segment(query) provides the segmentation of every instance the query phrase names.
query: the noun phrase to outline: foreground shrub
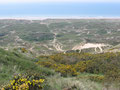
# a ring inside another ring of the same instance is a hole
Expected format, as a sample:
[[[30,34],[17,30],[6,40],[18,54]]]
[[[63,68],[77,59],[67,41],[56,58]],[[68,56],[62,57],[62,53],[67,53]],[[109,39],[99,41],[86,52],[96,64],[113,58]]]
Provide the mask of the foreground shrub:
[[[5,87],[1,89],[3,90],[41,90],[43,88],[43,84],[45,79],[42,79],[41,77],[41,79],[37,76],[38,77],[34,76],[25,76],[17,75],[19,76],[15,76],[13,80],[10,81],[10,84],[9,84],[5,86],[3,86]]]

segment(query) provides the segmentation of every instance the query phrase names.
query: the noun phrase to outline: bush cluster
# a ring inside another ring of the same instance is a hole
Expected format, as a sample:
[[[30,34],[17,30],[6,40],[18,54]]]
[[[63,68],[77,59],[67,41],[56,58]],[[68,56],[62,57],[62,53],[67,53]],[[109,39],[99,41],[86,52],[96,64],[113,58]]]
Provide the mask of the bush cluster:
[[[51,68],[55,70],[56,72],[60,72],[62,76],[69,76],[67,75],[75,76],[79,74],[79,73],[83,73],[84,71],[84,73],[99,74],[105,75],[105,78],[104,79],[110,80],[110,79],[115,81],[115,80],[119,78],[120,74],[119,76],[120,70],[120,54],[119,52],[113,53],[108,52],[106,53],[93,54],[87,53],[65,53],[67,54],[61,53],[57,54],[48,56],[42,56],[42,57],[40,56],[38,61],[37,64],[39,64],[45,67]],[[101,79],[101,78],[102,77],[98,78]],[[97,78],[99,77],[94,77]]]
[[[40,90],[44,87],[43,86],[45,79],[40,78],[39,79],[37,75],[37,77],[35,76],[25,76],[17,75],[19,76],[14,76],[14,79],[12,80],[10,80],[10,84],[9,84],[5,86],[3,86],[5,87],[1,89],[3,90]]]

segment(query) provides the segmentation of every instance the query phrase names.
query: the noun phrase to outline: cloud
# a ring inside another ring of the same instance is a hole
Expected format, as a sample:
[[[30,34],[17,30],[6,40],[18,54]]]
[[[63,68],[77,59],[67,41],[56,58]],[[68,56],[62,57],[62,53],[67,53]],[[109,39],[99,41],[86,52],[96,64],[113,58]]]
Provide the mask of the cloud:
[[[0,3],[33,3],[36,2],[34,3],[40,2],[38,3],[47,2],[120,2],[120,0],[0,0]]]

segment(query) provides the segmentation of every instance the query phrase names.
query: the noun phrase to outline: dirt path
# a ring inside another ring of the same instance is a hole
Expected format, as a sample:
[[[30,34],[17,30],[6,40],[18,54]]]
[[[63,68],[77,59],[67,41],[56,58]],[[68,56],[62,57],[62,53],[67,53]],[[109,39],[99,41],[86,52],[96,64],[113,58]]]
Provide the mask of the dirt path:
[[[63,46],[56,38],[57,33],[55,33],[51,32],[54,34],[54,38],[52,44],[53,42],[53,47],[58,51],[62,52],[65,51],[61,48],[63,48]]]

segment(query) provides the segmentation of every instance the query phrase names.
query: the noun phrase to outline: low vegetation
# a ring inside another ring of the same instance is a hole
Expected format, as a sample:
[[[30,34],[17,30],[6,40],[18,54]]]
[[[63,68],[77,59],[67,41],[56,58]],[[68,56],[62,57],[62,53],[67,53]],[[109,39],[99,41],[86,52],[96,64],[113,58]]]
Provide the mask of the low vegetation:
[[[23,55],[18,52],[12,51],[14,52],[6,51],[0,48],[0,87],[4,90],[27,90],[25,89],[32,90],[41,90],[39,89],[48,90],[101,90],[104,88],[115,88],[119,87],[120,75],[120,54],[119,52],[115,53],[101,53],[97,54],[83,53],[65,53],[67,54],[61,53],[45,56],[41,56],[33,58],[26,57],[25,54],[23,54]],[[23,49],[21,50],[25,51],[27,50]],[[20,52],[22,53],[26,53],[24,52]]]
[[[120,53],[111,53],[107,52],[109,53],[92,54],[88,53],[67,53],[65,54],[61,53],[53,55],[47,56],[40,56],[38,59],[37,64],[42,65],[44,67],[50,68],[55,70],[57,72],[63,77],[79,77],[81,79],[87,79],[91,81],[102,83],[107,83],[112,84],[117,82],[118,83],[119,83],[120,77],[120,57]],[[86,75],[87,73],[90,75]],[[84,74],[85,72],[86,74]]]
[[[45,67],[51,68],[55,70],[56,72],[60,72],[62,76],[66,76],[68,75],[75,76],[79,74],[84,72],[85,73],[97,74],[101,74],[106,76],[107,79],[109,73],[110,75],[114,74],[113,75],[119,74],[120,67],[120,65],[119,67],[120,63],[119,59],[120,55],[119,51],[118,53],[111,53],[107,52],[109,53],[92,54],[88,53],[67,53],[65,54],[61,53],[53,55],[47,56],[40,56],[38,59],[37,64],[39,64]],[[118,80],[119,76],[119,75],[117,76],[115,76]]]
[[[42,67],[39,65],[35,64],[34,59],[35,58],[29,58],[24,56],[19,53],[15,52],[12,52],[6,51],[2,49],[0,49],[0,58],[1,56],[0,61],[0,88],[7,84],[9,84],[9,80],[13,80],[13,77],[19,75],[17,74],[22,74],[26,76],[28,75],[31,76],[35,74],[36,74],[42,77],[52,75],[56,74],[55,73],[54,71],[44,67]]]

